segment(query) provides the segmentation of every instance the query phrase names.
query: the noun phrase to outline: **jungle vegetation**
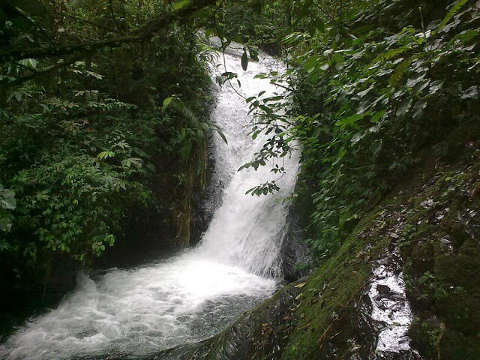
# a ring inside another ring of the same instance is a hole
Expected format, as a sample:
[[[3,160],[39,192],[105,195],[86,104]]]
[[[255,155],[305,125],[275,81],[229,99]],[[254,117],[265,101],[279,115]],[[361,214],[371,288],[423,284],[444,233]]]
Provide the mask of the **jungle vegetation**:
[[[147,228],[155,226],[178,247],[186,246],[189,240],[188,223],[192,196],[205,185],[206,173],[204,161],[208,133],[216,127],[208,121],[212,101],[207,64],[211,54],[196,38],[197,24],[185,22],[198,5],[183,7],[163,1],[47,1],[3,1],[0,7],[0,275],[8,294],[1,299],[7,309],[29,299],[25,292],[38,299],[52,291],[63,292],[72,286],[77,268],[91,266],[113,247],[130,242],[130,248],[141,248],[139,237],[128,234],[142,233],[143,238]],[[169,247],[160,238],[160,247]]]
[[[4,278],[45,283],[60,261],[88,265],[119,241],[125,241],[126,228],[139,213],[162,219],[167,223],[186,216],[193,192],[201,190],[206,180],[204,151],[209,131],[220,131],[208,119],[211,90],[207,67],[214,51],[200,38],[210,35],[221,37],[223,47],[235,40],[244,44],[244,68],[263,50],[278,56],[288,66],[285,73],[257,74],[279,85],[278,96],[259,95],[246,100],[256,117],[251,129],[253,141],[261,131],[271,135],[255,158],[243,166],[257,168],[273,161],[272,172],[282,175],[281,159],[294,147],[302,148],[301,172],[294,199],[317,263],[321,263],[335,252],[365,213],[374,206],[421,161],[426,150],[448,159],[471,140],[467,135],[448,142],[446,136],[459,129],[470,129],[472,134],[478,129],[480,62],[479,46],[480,2],[473,0],[274,0],[194,0],[6,0],[0,7],[0,265]],[[267,195],[278,188],[273,181],[248,190],[251,195]],[[198,185],[192,178],[204,179]]]

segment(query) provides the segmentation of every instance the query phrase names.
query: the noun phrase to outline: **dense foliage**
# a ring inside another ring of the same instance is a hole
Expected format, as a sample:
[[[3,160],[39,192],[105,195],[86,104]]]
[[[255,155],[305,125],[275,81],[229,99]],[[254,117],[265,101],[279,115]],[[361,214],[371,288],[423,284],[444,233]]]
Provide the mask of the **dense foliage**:
[[[5,272],[12,271],[20,275],[27,269],[34,269],[38,276],[44,277],[58,257],[84,263],[101,254],[125,233],[125,226],[136,213],[155,213],[157,217],[173,223],[181,211],[188,211],[178,204],[191,195],[192,181],[186,181],[187,176],[200,179],[205,176],[202,155],[208,130],[209,80],[206,70],[207,55],[197,39],[193,27],[173,21],[144,39],[134,41],[114,42],[107,46],[96,46],[113,38],[129,38],[131,33],[148,26],[149,22],[172,12],[172,6],[163,1],[84,1],[29,1],[7,2],[0,13],[2,62],[0,66],[0,258]],[[21,49],[40,54],[35,57],[22,53]]]
[[[366,211],[373,206],[421,159],[424,151],[434,151],[441,157],[455,156],[468,140],[459,138],[454,143],[444,141],[446,135],[458,128],[478,126],[480,58],[478,43],[480,19],[480,3],[473,1],[440,2],[423,1],[414,5],[408,1],[358,1],[334,2],[310,1],[276,2],[279,22],[285,18],[281,5],[289,4],[295,21],[278,27],[277,33],[283,32],[282,49],[289,68],[285,75],[275,73],[259,75],[281,85],[286,92],[276,97],[259,97],[250,99],[251,109],[258,116],[253,128],[253,138],[263,131],[273,135],[248,166],[257,167],[270,160],[287,156],[295,138],[302,148],[302,171],[297,190],[301,202],[299,206],[309,218],[309,243],[319,258],[330,255]],[[276,190],[276,183],[266,183],[249,191],[257,195]],[[286,101],[293,106],[286,112],[278,111]],[[277,172],[283,170],[276,165],[271,171]],[[272,8],[266,7],[267,17]]]
[[[206,69],[213,50],[199,41],[199,34],[219,36],[223,49],[234,40],[245,45],[240,61],[245,71],[250,60],[256,60],[260,48],[282,58],[287,70],[256,75],[279,86],[273,97],[262,92],[246,100],[254,117],[251,132],[253,141],[262,133],[269,135],[262,149],[243,168],[267,166],[280,177],[286,171],[281,162],[295,147],[301,151],[301,170],[293,199],[316,262],[322,264],[312,278],[313,285],[298,284],[295,288],[313,290],[307,297],[291,297],[304,304],[287,307],[299,311],[300,323],[288,356],[297,357],[297,348],[316,354],[327,338],[354,346],[346,331],[326,336],[333,321],[348,322],[337,315],[360,294],[371,275],[371,260],[387,247],[386,239],[400,239],[407,290],[416,299],[412,304],[422,311],[412,326],[428,356],[440,358],[440,343],[445,332],[444,352],[473,353],[475,338],[476,283],[469,278],[476,270],[477,227],[471,220],[478,212],[465,208],[478,199],[478,160],[480,52],[480,0],[465,0],[4,0],[0,6],[0,276],[5,287],[50,281],[51,274],[70,263],[89,265],[139,227],[142,237],[148,223],[161,223],[163,234],[185,247],[188,243],[192,199],[206,184],[206,155],[207,133],[221,130],[209,122],[210,84]],[[266,195],[279,189],[274,180],[249,189],[246,194]],[[453,256],[441,254],[435,246],[449,245],[451,240],[468,246]],[[428,203],[439,205],[432,197],[442,199],[442,213],[434,221],[438,228],[418,226],[436,216]],[[261,340],[273,332],[261,321]],[[237,75],[227,71],[217,81],[234,80]],[[437,171],[446,173],[430,181],[422,177]],[[435,243],[447,229],[443,245]],[[312,322],[326,328],[312,329]],[[451,338],[459,343],[450,349]],[[405,208],[411,216],[405,223]],[[414,174],[423,165],[427,170]]]
[[[457,144],[442,143],[443,135],[468,122],[474,124],[478,102],[478,2],[464,0],[436,2],[424,1],[412,7],[410,1],[354,0],[340,2],[318,1],[222,1],[212,8],[214,1],[185,2],[149,1],[83,1],[68,2],[6,2],[1,11],[2,34],[0,167],[0,251],[16,263],[42,263],[54,253],[63,253],[83,263],[112,245],[132,213],[150,208],[165,215],[175,204],[151,195],[154,184],[162,183],[165,190],[174,185],[180,193],[193,184],[189,170],[205,141],[205,134],[213,125],[198,119],[205,115],[208,83],[204,66],[210,55],[194,37],[195,28],[202,26],[206,34],[218,34],[224,47],[232,40],[242,41],[251,58],[256,59],[257,46],[282,55],[289,69],[284,73],[258,74],[279,85],[278,95],[267,98],[261,92],[258,97],[246,99],[257,116],[251,132],[254,139],[263,131],[272,135],[257,156],[244,167],[265,165],[269,160],[288,156],[292,146],[302,146],[302,173],[297,190],[305,214],[309,215],[310,244],[320,258],[336,248],[365,210],[373,206],[419,159],[424,146],[436,144],[435,151],[447,156]],[[258,196],[279,189],[274,181],[249,190]],[[188,26],[183,17],[175,17],[175,10],[190,15],[189,5],[201,10]],[[166,170],[169,174],[159,182],[156,173]],[[271,171],[280,174],[285,170],[277,163]]]

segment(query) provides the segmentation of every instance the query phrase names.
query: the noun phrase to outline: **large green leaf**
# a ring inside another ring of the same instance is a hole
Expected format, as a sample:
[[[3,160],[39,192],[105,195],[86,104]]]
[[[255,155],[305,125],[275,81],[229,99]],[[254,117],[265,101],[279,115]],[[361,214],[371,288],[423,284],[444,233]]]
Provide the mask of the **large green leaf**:
[[[241,59],[241,65],[243,70],[246,71],[248,67],[248,56],[246,51],[245,48]]]
[[[468,1],[469,0],[458,0],[452,8],[445,17],[440,24],[437,29],[437,32],[440,32],[445,26],[455,15]]]
[[[174,10],[179,10],[191,4],[191,0],[178,0],[180,1],[176,1],[172,6]]]

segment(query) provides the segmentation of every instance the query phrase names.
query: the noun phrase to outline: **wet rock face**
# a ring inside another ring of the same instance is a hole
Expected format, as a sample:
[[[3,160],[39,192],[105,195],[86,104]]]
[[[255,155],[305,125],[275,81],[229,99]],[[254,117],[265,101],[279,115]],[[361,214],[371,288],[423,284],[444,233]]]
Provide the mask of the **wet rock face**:
[[[432,177],[432,184],[419,188],[415,196],[418,200],[427,196],[436,200],[426,207],[414,206],[409,210],[411,219],[415,219],[402,247],[402,254],[406,260],[405,273],[407,277],[407,293],[411,301],[415,317],[409,333],[416,347],[428,359],[446,359],[471,360],[480,358],[480,343],[478,336],[478,330],[480,326],[480,280],[478,273],[480,266],[480,203],[476,194],[480,165],[477,159],[471,165],[444,168]]]
[[[213,137],[214,135],[212,131],[209,131],[206,149],[206,186],[203,191],[193,193],[192,200],[192,206],[190,228],[191,234],[190,245],[194,245],[198,243],[207,229],[215,211],[221,204],[221,194],[224,187],[212,180],[214,178],[215,170],[215,149]]]
[[[318,359],[327,359],[332,360],[340,358],[354,360],[419,360],[423,359],[420,355],[412,346],[408,332],[413,319],[410,305],[407,297],[403,275],[403,262],[396,247],[391,246],[389,250],[378,259],[372,262],[371,273],[360,295],[351,304],[344,307],[333,320],[331,329],[327,328],[329,335],[324,342],[318,355]]]
[[[403,273],[403,264],[397,249],[374,263],[373,273],[369,281],[368,289],[365,295],[362,299],[370,303],[369,312],[363,318],[364,322],[368,327],[368,329],[374,329],[376,343],[371,349],[375,351],[371,354],[376,359],[422,359],[417,351],[413,350],[411,346],[411,340],[408,335],[408,331],[413,319],[409,302],[407,298]]]
[[[282,245],[281,252],[282,270],[283,276],[286,281],[294,281],[309,274],[309,266],[312,260],[311,253],[307,245],[303,241],[303,230],[299,223],[297,216],[295,214],[295,209],[291,206],[286,221],[286,229]]]

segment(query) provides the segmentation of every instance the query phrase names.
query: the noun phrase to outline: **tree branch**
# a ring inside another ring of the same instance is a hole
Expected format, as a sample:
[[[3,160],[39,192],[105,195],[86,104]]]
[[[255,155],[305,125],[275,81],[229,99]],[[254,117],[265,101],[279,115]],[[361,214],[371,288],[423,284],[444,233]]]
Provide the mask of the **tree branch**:
[[[147,40],[166,28],[171,23],[175,21],[185,21],[196,12],[206,7],[216,4],[216,0],[191,0],[189,4],[179,9],[155,18],[151,21],[139,29],[126,36],[88,42],[63,45],[55,47],[42,47],[30,49],[21,48],[0,51],[0,62],[13,61],[29,58],[41,58],[68,55],[80,51],[95,51],[104,47],[118,47],[124,44],[134,42]]]
[[[60,62],[45,69],[41,71],[35,71],[30,75],[18,78],[12,81],[6,80],[0,82],[1,86],[9,87],[16,86],[40,76],[49,74],[59,69],[70,65],[74,63],[79,60],[80,60],[81,56],[75,56],[68,60]]]
[[[141,37],[137,36],[127,36],[113,39],[94,41],[85,43],[81,43],[57,46],[58,47],[42,47],[31,49],[16,49],[8,51],[0,51],[0,62],[13,61],[29,58],[40,58],[60,56],[68,55],[80,51],[88,51],[97,50],[105,46],[118,47],[125,43],[133,42],[141,40]]]

